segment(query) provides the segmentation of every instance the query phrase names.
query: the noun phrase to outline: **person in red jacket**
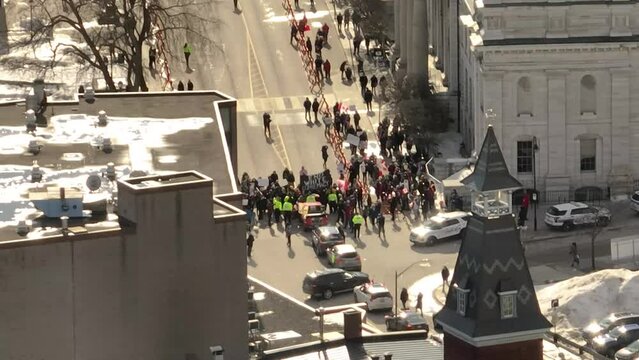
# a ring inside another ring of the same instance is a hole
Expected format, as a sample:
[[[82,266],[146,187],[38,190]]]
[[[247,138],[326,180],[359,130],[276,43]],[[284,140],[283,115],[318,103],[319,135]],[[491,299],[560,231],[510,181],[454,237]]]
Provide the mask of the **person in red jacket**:
[[[324,41],[328,44],[328,40],[329,28],[328,24],[325,22],[321,29],[324,37]]]
[[[529,194],[526,192],[523,197],[522,200],[519,213],[519,226],[521,227],[525,226],[525,223],[527,219],[527,214],[530,200],[529,198]]]
[[[328,59],[326,59],[323,65],[324,74],[326,79],[329,80],[330,80],[331,64]]]

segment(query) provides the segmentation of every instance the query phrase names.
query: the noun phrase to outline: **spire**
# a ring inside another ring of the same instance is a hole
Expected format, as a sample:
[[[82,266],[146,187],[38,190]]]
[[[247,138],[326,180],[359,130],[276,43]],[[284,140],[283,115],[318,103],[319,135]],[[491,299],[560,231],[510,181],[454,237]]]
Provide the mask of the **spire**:
[[[496,138],[493,128],[489,126],[476,164],[473,173],[460,181],[472,190],[482,192],[498,190],[517,189],[522,187],[521,183],[516,179],[510,175],[501,150]]]

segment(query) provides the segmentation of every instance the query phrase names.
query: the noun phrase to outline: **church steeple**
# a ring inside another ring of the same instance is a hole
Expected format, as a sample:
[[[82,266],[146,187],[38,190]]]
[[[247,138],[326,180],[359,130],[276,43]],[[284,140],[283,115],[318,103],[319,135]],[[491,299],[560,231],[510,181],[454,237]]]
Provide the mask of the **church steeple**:
[[[512,212],[511,192],[522,186],[508,171],[501,150],[491,127],[489,127],[473,173],[462,181],[472,191],[472,207],[473,215],[470,219],[460,248],[451,284],[444,307],[433,319],[444,328],[444,360],[510,359],[527,360],[541,360],[543,356],[543,334],[552,326],[541,313]]]
[[[521,183],[516,179],[510,175],[502,153],[493,130],[492,126],[489,126],[477,161],[473,173],[461,181],[471,192],[471,211],[475,214],[482,217],[491,218],[512,214],[512,191],[522,187]]]

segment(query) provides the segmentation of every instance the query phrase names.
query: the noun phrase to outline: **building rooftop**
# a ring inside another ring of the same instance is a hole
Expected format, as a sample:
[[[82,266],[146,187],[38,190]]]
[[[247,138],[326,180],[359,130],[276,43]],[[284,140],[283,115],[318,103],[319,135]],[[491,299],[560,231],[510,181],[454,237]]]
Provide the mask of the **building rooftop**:
[[[209,181],[216,196],[237,193],[234,164],[230,160],[231,154],[223,128],[220,108],[235,106],[235,100],[219,92],[201,91],[197,92],[96,94],[95,101],[89,102],[80,96],[74,101],[50,102],[45,113],[48,123],[47,127],[37,127],[34,134],[27,133],[25,118],[25,101],[0,102],[0,242],[22,238],[16,232],[17,221],[24,220],[33,228],[26,238],[31,239],[59,233],[60,219],[46,218],[35,208],[31,200],[45,201],[60,199],[60,188],[65,188],[66,199],[99,196],[110,199],[117,194],[116,181],[153,174],[163,176],[142,180],[125,180],[139,188],[153,188],[153,180],[168,184]],[[118,220],[109,204],[107,215],[69,219],[69,227],[75,226],[90,231],[118,228]],[[89,190],[87,183],[90,174],[99,176],[98,189]],[[32,182],[32,170],[36,164],[43,178],[38,182]],[[105,111],[108,118],[106,125],[101,126],[98,121],[99,111]],[[230,214],[229,210],[217,205],[214,209],[215,216]],[[29,144],[34,140],[41,150],[35,155],[29,151]],[[164,175],[194,169],[200,172],[190,172],[176,177]],[[201,174],[214,180],[203,180]]]

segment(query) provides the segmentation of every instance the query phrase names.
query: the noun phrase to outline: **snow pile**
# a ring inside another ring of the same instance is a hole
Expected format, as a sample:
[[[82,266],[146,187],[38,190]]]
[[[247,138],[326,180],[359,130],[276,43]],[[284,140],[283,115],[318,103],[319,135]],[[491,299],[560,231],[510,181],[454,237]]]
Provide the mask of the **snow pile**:
[[[578,339],[578,330],[594,320],[600,320],[612,312],[631,311],[639,311],[639,272],[635,272],[625,269],[607,269],[590,274],[576,277],[548,286],[537,292],[539,302],[541,310],[549,319],[554,319],[558,332]],[[559,307],[555,310],[550,309],[551,299],[559,299]]]

